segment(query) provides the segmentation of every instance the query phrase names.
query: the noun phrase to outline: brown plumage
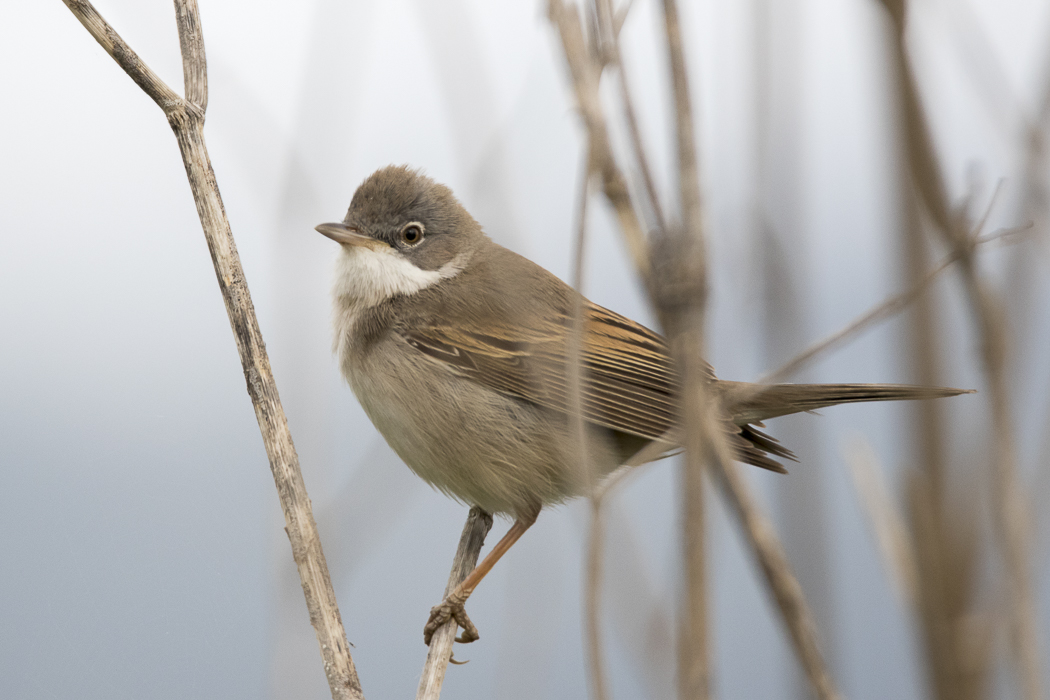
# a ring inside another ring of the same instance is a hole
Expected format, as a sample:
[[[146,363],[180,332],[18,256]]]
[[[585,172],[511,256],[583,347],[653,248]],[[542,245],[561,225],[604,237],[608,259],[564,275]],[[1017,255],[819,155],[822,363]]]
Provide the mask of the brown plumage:
[[[344,222],[320,225],[317,230],[342,244],[335,290],[335,344],[342,370],[368,416],[405,463],[423,479],[449,495],[492,512],[511,514],[517,521],[498,546],[432,614],[425,637],[451,615],[476,639],[461,603],[506,549],[532,524],[541,508],[586,493],[591,484],[576,463],[578,437],[570,419],[569,349],[574,333],[575,292],[548,271],[491,241],[448,189],[407,168],[389,167],[376,172],[358,188]],[[676,426],[678,380],[665,341],[660,335],[608,309],[584,302],[581,337],[581,402],[591,464],[604,475]],[[793,459],[792,452],[758,429],[767,418],[849,402],[932,398],[959,394],[960,390],[890,385],[752,385],[718,380],[708,367],[708,386],[720,397],[727,434],[738,460],[776,471],[785,471],[778,459]]]
[[[581,358],[583,370],[581,384],[583,417],[590,423],[638,438],[656,439],[674,427],[678,382],[664,338],[638,323],[587,301],[583,309],[584,325]],[[545,319],[541,327],[524,328],[509,324],[481,328],[433,324],[400,332],[412,347],[431,358],[443,362],[461,376],[533,404],[564,413],[569,411],[569,385],[567,365],[574,318],[564,309]],[[846,403],[939,398],[960,394],[964,390],[887,384],[782,384],[766,386],[718,380],[709,366],[707,370],[712,389],[721,397],[738,459],[773,471],[786,472],[782,465],[768,455],[794,460],[792,452],[753,426],[767,419]]]

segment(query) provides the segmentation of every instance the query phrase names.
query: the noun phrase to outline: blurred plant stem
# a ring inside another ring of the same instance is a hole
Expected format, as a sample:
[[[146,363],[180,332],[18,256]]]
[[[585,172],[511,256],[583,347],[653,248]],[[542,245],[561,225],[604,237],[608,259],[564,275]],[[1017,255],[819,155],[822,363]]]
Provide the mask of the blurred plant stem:
[[[658,231],[650,251],[625,179],[614,158],[606,120],[597,89],[606,57],[599,47],[588,47],[579,14],[559,0],[548,0],[549,17],[559,33],[582,120],[587,130],[589,154],[606,196],[617,215],[627,247],[654,304],[682,378],[681,428],[679,438],[687,453],[683,477],[683,544],[685,573],[683,627],[679,650],[679,695],[683,698],[708,697],[711,690],[707,643],[707,615],[703,552],[703,462],[715,468],[733,511],[737,515],[792,638],[801,663],[819,698],[838,697],[817,646],[812,616],[774,530],[733,461],[717,416],[719,408],[705,390],[703,367],[703,331],[707,286],[707,272],[702,233],[702,213],[692,113],[676,4],[671,0],[663,4],[674,98],[681,222]],[[665,449],[659,440],[642,451],[654,459]],[[644,163],[644,152],[637,140],[634,148]],[[621,99],[629,99],[629,92],[621,89]],[[598,16],[596,26],[606,24]],[[622,56],[616,55],[623,71]]]
[[[1005,310],[992,286],[977,270],[976,241],[980,226],[973,232],[966,209],[953,212],[906,42],[907,0],[882,0],[893,22],[891,50],[899,83],[906,161],[913,189],[906,194],[905,263],[913,281],[928,264],[922,224],[924,212],[946,246],[959,256],[962,280],[981,346],[980,355],[991,411],[992,473],[992,506],[999,553],[1005,563],[1005,585],[1013,661],[1025,700],[1039,700],[1042,696],[1042,673],[1035,625],[1037,619],[1029,569],[1028,510],[1018,480],[1011,409],[1006,382],[1007,332]],[[920,409],[922,468],[910,482],[910,502],[920,564],[920,599],[935,688],[941,698],[980,697],[991,664],[985,645],[963,649],[959,632],[972,607],[976,554],[974,524],[950,518],[946,503],[946,461],[943,454],[944,421],[933,401]],[[919,381],[937,383],[939,353],[934,336],[938,314],[923,304],[913,314],[912,335]]]
[[[708,599],[705,548],[705,505],[704,470],[709,461],[720,462],[728,451],[716,451],[714,443],[722,439],[714,417],[717,409],[706,387],[704,333],[709,287],[693,109],[676,0],[663,0],[663,10],[674,103],[680,224],[659,234],[655,265],[668,274],[659,276],[657,304],[681,380],[680,413],[685,454],[682,469],[682,539],[684,570],[682,614],[680,620],[678,664],[678,691],[680,700],[706,700],[711,694]]]

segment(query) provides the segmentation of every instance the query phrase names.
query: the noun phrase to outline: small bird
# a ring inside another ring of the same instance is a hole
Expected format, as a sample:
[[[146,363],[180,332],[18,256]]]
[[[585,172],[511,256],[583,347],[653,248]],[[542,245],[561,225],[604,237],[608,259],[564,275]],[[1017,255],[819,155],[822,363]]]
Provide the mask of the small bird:
[[[373,173],[356,190],[344,222],[319,224],[315,230],[341,244],[334,288],[334,348],[342,372],[371,421],[409,468],[432,486],[458,500],[515,519],[507,534],[452,593],[433,609],[424,629],[424,643],[451,617],[463,630],[457,641],[472,642],[480,636],[464,610],[464,602],[496,562],[535,521],[542,508],[586,493],[590,482],[576,465],[578,430],[570,397],[570,357],[581,358],[579,410],[587,430],[588,456],[602,477],[675,427],[678,381],[666,341],[658,334],[621,315],[584,300],[578,356],[570,348],[579,301],[574,290],[545,269],[491,241],[448,188],[405,166],[390,166]],[[709,386],[720,399],[731,445],[738,460],[780,473],[786,471],[776,458],[795,459],[791,452],[758,428],[765,419],[850,402],[937,398],[965,393],[961,390],[884,384],[757,385],[719,380],[708,367]]]

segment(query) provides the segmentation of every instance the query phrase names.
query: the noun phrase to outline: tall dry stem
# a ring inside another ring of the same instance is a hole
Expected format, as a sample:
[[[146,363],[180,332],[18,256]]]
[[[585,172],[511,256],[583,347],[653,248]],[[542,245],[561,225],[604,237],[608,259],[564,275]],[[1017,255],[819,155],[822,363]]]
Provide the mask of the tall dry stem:
[[[1009,628],[1017,674],[1025,700],[1039,700],[1042,696],[1042,673],[1036,630],[1036,613],[1029,568],[1027,505],[1018,479],[1011,410],[1006,380],[1006,354],[1007,332],[1004,310],[995,291],[977,269],[975,235],[963,212],[953,212],[912,64],[906,46],[907,0],[882,0],[893,21],[892,53],[899,80],[908,170],[919,201],[908,197],[910,221],[909,245],[914,247],[910,259],[921,255],[920,214],[916,207],[919,202],[945,244],[959,256],[962,281],[981,345],[981,364],[985,377],[991,413],[992,469],[992,508],[999,551],[1005,563],[1004,585],[1007,592]],[[923,578],[932,580],[924,611],[935,678],[942,693],[973,692],[967,672],[970,668],[953,645],[959,643],[941,629],[946,622],[929,617],[941,617],[948,611],[934,612],[939,605],[958,600],[963,592],[945,589],[972,585],[972,581],[952,575],[938,558],[951,550],[947,539],[960,531],[951,526],[944,512],[945,475],[943,457],[931,446],[924,480],[913,487],[916,526],[925,522],[926,537],[919,536],[920,562],[930,569]],[[934,426],[933,435],[941,435],[941,426]],[[927,318],[924,325],[927,330],[934,318]],[[922,372],[935,372],[932,366]],[[937,587],[939,576],[946,576]],[[916,327],[917,334],[927,332]],[[922,541],[930,540],[928,549]]]
[[[105,50],[162,109],[176,137],[231,326],[282,507],[294,559],[297,566],[311,622],[314,626],[332,697],[338,700],[364,697],[351,656],[294,445],[272,373],[245,277],[205,144],[203,128],[208,96],[204,45],[196,0],[174,0],[184,68],[185,98],[179,96],[150,69],[87,0],[64,0],[65,4]]]

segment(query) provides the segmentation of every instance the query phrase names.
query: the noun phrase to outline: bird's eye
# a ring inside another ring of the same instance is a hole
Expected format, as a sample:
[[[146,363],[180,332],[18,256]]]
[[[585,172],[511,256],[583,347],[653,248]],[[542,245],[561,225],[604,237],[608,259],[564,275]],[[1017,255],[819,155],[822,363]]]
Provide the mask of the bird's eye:
[[[424,236],[424,228],[422,224],[418,222],[411,222],[402,227],[400,234],[402,241],[406,244],[414,246],[421,242]]]

